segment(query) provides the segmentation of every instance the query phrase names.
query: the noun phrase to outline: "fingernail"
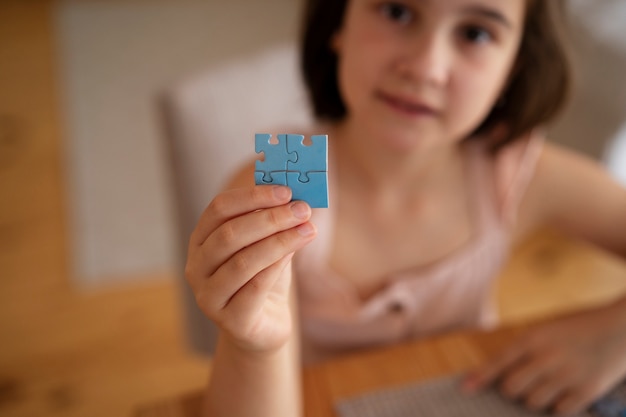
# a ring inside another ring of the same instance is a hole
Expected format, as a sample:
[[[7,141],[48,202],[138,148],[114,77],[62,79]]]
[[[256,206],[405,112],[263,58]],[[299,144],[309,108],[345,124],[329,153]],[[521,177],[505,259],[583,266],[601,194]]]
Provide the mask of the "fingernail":
[[[290,190],[287,187],[283,186],[275,186],[274,185],[273,190],[275,197],[279,200],[284,200],[288,198],[290,194]]]
[[[314,227],[311,223],[307,222],[298,226],[296,228],[299,234],[304,237],[307,237],[311,235],[315,232],[315,228]]]
[[[306,219],[309,215],[310,210],[308,205],[302,202],[295,202],[291,204],[291,209],[295,217],[299,218],[300,219]]]

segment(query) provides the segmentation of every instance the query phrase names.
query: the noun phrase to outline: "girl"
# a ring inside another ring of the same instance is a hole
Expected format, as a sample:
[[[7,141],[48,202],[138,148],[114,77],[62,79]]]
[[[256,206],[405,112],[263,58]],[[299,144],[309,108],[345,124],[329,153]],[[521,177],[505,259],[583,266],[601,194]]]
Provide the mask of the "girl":
[[[205,210],[190,238],[186,275],[202,311],[221,328],[205,405],[209,416],[295,416],[303,414],[299,383],[301,360],[315,360],[345,349],[394,342],[452,328],[493,325],[496,319],[489,295],[491,285],[512,246],[539,227],[549,225],[626,257],[626,193],[591,160],[543,141],[540,128],[553,118],[564,102],[570,79],[560,33],[561,0],[308,0],[302,49],[304,76],[322,132],[329,134],[331,209],[312,212],[304,202],[291,202],[288,187],[253,185],[253,163],[243,168]],[[463,388],[471,392],[498,380],[503,393],[533,408],[568,413],[583,409],[626,374],[626,300],[547,324],[468,377]]]

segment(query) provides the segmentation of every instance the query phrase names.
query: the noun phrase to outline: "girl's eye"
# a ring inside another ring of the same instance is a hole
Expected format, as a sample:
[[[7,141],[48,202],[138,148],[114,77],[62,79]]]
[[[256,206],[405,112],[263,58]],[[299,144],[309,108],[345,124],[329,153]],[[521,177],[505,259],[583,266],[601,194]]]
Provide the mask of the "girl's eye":
[[[413,12],[407,7],[402,4],[393,2],[389,2],[384,4],[380,6],[380,10],[383,15],[384,16],[392,21],[397,22],[403,24],[409,23],[413,18]]]
[[[490,32],[480,27],[476,26],[470,26],[462,29],[462,35],[464,38],[472,43],[485,43],[489,42],[493,40],[493,38]]]

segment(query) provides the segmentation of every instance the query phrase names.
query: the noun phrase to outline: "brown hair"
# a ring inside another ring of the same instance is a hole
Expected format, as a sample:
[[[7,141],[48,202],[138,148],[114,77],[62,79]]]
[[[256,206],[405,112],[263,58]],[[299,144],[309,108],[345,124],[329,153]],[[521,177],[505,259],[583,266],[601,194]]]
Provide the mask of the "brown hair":
[[[552,120],[564,106],[568,98],[572,75],[565,40],[564,27],[565,8],[563,0],[527,0],[527,11],[523,35],[510,81],[497,103],[471,136],[489,133],[496,127],[505,127],[506,133],[497,139],[493,147],[499,147]],[[331,38],[340,29],[348,0],[308,0],[305,9],[303,31],[301,39],[301,68],[315,114],[318,118],[338,121],[345,117],[347,110],[341,96],[337,76],[337,56],[331,48]]]

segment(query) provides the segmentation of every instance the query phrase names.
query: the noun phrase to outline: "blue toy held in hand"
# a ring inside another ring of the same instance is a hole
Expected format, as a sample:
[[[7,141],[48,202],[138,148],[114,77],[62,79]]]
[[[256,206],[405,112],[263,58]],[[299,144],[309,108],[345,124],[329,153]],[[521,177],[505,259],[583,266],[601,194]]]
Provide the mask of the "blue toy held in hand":
[[[255,169],[255,184],[260,185],[266,184],[287,185],[292,189],[292,199],[305,201],[313,208],[328,208],[328,190],[327,167],[328,163],[327,148],[328,135],[311,135],[311,145],[304,145],[304,135],[283,134],[277,135],[278,143],[271,143],[271,134],[255,134],[255,149],[256,153],[264,152],[265,160],[256,162]]]

